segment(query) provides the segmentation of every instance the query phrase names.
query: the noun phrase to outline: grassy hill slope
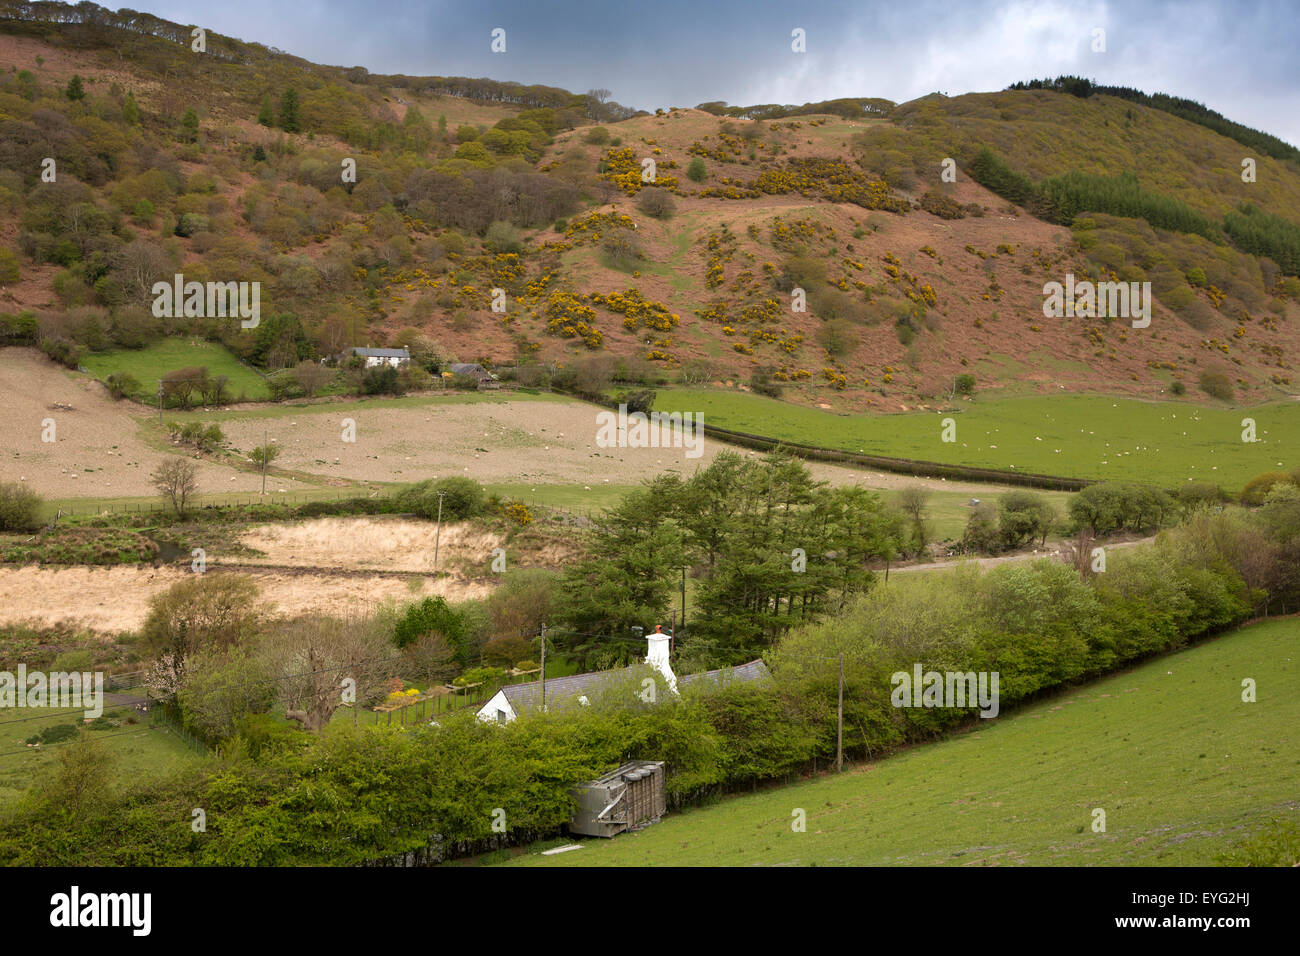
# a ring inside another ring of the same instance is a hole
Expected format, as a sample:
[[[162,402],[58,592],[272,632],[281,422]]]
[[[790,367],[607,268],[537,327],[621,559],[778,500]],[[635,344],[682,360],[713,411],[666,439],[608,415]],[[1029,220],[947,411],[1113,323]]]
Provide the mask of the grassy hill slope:
[[[1138,398],[1210,402],[1202,378],[1213,377],[1215,402],[1253,405],[1295,397],[1293,359],[1300,346],[1300,279],[1273,261],[1237,249],[1222,232],[1223,218],[1244,200],[1285,221],[1300,224],[1300,170],[1294,160],[1259,156],[1256,183],[1240,181],[1244,145],[1194,122],[1115,96],[1020,90],[875,104],[871,115],[806,114],[751,120],[680,107],[639,113],[562,90],[443,77],[388,76],[324,65],[213,34],[206,57],[189,53],[187,28],[151,17],[78,6],[57,23],[0,19],[0,239],[19,253],[1,261],[0,312],[35,314],[36,334],[0,329],[0,341],[49,345],[67,362],[110,372],[121,352],[181,336],[221,341],[243,361],[268,372],[356,345],[411,345],[430,367],[445,359],[519,365],[519,378],[540,383],[564,368],[581,386],[686,384],[776,390],[788,402],[852,412],[901,411],[945,398],[959,375],[973,375],[978,393],[1017,395],[1081,391]],[[1134,174],[1143,194],[1182,203],[1209,223],[1207,235],[1171,231],[1139,218],[1083,208],[1072,223],[1047,222],[974,181],[968,166],[985,147],[1034,181],[1076,173],[1111,178]],[[152,316],[151,282],[180,272],[193,279],[261,282],[262,323],[255,330],[221,319]],[[1134,329],[1123,318],[1042,317],[1043,286],[1067,275],[1151,283],[1156,300],[1150,328]],[[58,158],[58,181],[41,181],[42,158]],[[958,163],[955,183],[941,177],[947,158]],[[492,310],[494,288],[506,292],[504,312]],[[641,180],[646,160],[656,163],[653,184]],[[806,293],[806,311],[794,310],[794,289]],[[68,96],[74,76],[85,95]]]
[[[818,408],[796,407],[757,395],[702,388],[671,388],[660,393],[655,406],[662,411],[695,412],[707,424],[759,435],[856,452],[1069,477],[1142,481],[1173,489],[1188,481],[1209,481],[1234,491],[1260,472],[1294,468],[1300,461],[1300,414],[1293,403],[1275,403],[1242,409],[1200,408],[1172,402],[1149,402],[1092,395],[1032,396],[982,399],[881,416],[838,415]],[[942,442],[943,419],[951,417],[956,424],[956,442]],[[1242,442],[1243,418],[1254,418],[1257,441]]]
[[[657,825],[609,841],[585,840],[581,850],[544,858],[537,848],[513,862],[529,865],[1205,865],[1273,817],[1295,820],[1300,769],[1300,617],[1258,624],[1059,695],[955,737],[830,777],[723,801],[707,808],[671,814]],[[1258,703],[1243,703],[1241,681],[1248,676],[1258,680]],[[807,812],[807,832],[792,832],[792,812],[799,807]],[[1091,831],[1094,808],[1106,810],[1106,833]]]

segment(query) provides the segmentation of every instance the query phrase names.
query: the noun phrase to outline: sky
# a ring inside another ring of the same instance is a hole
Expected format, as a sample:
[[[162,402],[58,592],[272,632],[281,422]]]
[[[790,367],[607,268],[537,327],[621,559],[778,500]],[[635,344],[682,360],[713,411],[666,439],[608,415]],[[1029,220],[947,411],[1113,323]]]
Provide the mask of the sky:
[[[604,87],[623,105],[650,110],[720,100],[736,105],[767,103],[795,104],[849,96],[883,97],[899,103],[935,91],[949,95],[1002,89],[1014,81],[1067,74],[1196,100],[1232,119],[1300,145],[1300,59],[1294,51],[1300,24],[1298,0],[1153,0],[1149,2],[1101,2],[1097,0],[929,0],[837,2],[750,0],[526,0],[514,2],[424,0],[224,0],[137,0],[132,6],[180,23],[197,25],[326,64],[364,67],[376,73],[482,77],[555,86],[578,92]],[[493,29],[505,30],[505,52],[491,51]],[[792,51],[792,30],[804,30],[806,53]],[[1095,51],[1097,30],[1104,31],[1104,51]]]

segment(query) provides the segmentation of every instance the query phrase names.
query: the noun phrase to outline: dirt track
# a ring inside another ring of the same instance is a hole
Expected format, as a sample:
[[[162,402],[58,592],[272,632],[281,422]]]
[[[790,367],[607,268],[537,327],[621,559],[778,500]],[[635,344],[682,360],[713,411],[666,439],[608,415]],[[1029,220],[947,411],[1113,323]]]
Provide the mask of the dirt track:
[[[1056,560],[1060,558],[1065,542],[1058,542],[1051,547],[1016,554],[990,557],[957,559],[908,565],[893,568],[890,573],[898,573],[941,570],[965,563],[973,563],[983,567],[992,567],[1003,564],[1030,561],[1043,558]],[[1116,542],[1098,542],[1097,546],[1109,550],[1127,548],[1155,541],[1154,536],[1132,540]]]

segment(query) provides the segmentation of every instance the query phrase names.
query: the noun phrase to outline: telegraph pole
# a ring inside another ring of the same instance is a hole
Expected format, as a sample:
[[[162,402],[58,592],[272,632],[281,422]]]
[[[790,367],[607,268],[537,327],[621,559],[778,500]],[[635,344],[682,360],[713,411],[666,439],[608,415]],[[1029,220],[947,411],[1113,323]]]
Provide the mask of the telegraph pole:
[[[685,614],[686,600],[685,592],[686,590],[686,582],[685,578],[686,572],[686,568],[684,565],[681,569],[681,625],[685,627],[686,618]]]
[[[544,713],[546,704],[546,626],[544,622],[541,626],[541,647],[540,658],[541,666],[540,689],[541,709]]]
[[[838,697],[837,712],[837,758],[836,762],[837,772],[842,772],[843,752],[842,742],[843,730],[843,691],[844,687],[843,666],[843,653],[839,657]]]
[[[435,542],[435,551],[434,564],[436,570],[438,559],[438,555],[440,539],[440,529],[443,500],[445,492],[437,492],[439,502]]]

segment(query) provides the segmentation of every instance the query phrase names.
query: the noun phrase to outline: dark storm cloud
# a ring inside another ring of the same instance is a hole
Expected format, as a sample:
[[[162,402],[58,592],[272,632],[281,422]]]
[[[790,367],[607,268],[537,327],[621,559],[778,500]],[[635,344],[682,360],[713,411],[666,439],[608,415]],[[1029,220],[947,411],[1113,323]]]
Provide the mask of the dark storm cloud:
[[[480,76],[558,86],[577,91],[604,86],[620,103],[641,108],[694,105],[703,101],[800,103],[844,96],[880,96],[900,102],[934,91],[958,93],[999,89],[1016,80],[1073,73],[1107,83],[1175,94],[1205,103],[1233,119],[1300,143],[1300,72],[1292,49],[1300,24],[1300,6],[1288,0],[1117,3],[1052,0],[1013,2],[930,0],[902,3],[795,3],[663,0],[659,2],[419,2],[332,0],[286,4],[236,0],[215,7],[205,0],[162,0],[142,5],[158,15],[273,46],[318,62],[365,66],[373,72]],[[807,54],[795,54],[789,48],[794,27],[807,31]],[[490,31],[506,29],[507,53],[490,53]],[[1105,30],[1106,52],[1092,52],[1093,30]]]

